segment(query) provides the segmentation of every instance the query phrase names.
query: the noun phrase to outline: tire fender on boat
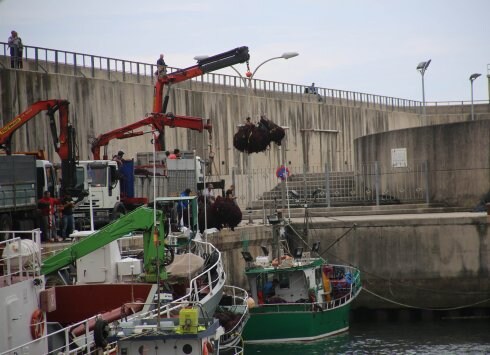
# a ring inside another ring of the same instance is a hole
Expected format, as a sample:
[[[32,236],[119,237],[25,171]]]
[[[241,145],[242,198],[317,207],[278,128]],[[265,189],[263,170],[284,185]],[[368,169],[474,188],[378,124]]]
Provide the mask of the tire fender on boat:
[[[31,316],[30,327],[31,336],[34,340],[39,338],[43,336],[44,332],[45,323],[45,319],[44,312],[42,312],[38,307],[32,314]]]
[[[96,322],[93,330],[94,338],[95,345],[99,348],[104,348],[108,345],[107,338],[109,334],[109,326],[108,322],[101,318],[99,318]]]

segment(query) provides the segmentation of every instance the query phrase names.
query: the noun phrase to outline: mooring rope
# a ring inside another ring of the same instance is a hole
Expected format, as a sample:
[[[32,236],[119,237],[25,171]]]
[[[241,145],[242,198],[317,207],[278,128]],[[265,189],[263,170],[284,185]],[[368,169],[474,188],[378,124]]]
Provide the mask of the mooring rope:
[[[387,302],[408,308],[432,311],[446,311],[457,310],[472,307],[490,301],[490,298],[489,298],[469,304],[459,306],[444,308],[431,308],[415,306],[399,302],[380,295],[372,291],[371,291],[364,286],[361,289],[372,295]]]

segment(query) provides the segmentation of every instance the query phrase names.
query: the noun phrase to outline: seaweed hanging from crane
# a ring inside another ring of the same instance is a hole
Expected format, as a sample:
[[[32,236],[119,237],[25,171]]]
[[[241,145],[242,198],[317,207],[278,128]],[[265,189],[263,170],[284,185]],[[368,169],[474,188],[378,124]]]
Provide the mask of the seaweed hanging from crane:
[[[271,142],[273,142],[280,146],[285,134],[285,130],[281,127],[265,117],[262,115],[258,124],[254,124],[250,121],[250,117],[247,117],[245,124],[239,127],[238,132],[234,134],[233,143],[234,147],[241,152],[254,153],[264,152],[269,147]]]

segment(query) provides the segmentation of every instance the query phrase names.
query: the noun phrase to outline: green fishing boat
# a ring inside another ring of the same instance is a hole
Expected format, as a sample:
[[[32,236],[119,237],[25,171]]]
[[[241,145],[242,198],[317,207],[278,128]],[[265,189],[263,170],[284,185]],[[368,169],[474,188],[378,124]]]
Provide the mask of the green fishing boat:
[[[313,341],[347,331],[349,327],[349,313],[352,302],[361,291],[360,271],[354,267],[346,265],[334,265],[319,257],[312,257],[313,252],[303,252],[301,248],[296,248],[291,256],[285,249],[278,248],[278,257],[272,260],[268,255],[260,256],[255,259],[247,252],[242,252],[247,264],[245,272],[249,283],[250,295],[253,299],[250,303],[250,317],[244,329],[243,336],[245,343],[272,343]],[[319,244],[311,249],[318,251]],[[265,254],[269,253],[264,247]]]

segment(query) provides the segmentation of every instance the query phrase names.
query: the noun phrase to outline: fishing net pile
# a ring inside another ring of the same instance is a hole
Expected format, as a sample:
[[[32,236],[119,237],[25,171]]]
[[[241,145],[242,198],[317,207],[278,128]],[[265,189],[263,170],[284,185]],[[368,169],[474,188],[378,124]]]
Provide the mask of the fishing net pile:
[[[234,147],[241,152],[252,153],[257,153],[265,151],[269,146],[271,142],[281,145],[281,142],[285,135],[285,131],[284,129],[268,119],[264,116],[261,116],[259,123],[256,125],[252,123],[247,118],[247,123],[239,128],[238,132],[234,134],[233,143]]]
[[[242,212],[236,203],[232,200],[218,196],[214,202],[210,204],[206,204],[206,208],[207,228],[215,228],[219,230],[225,227],[229,227],[232,230],[242,221]],[[204,203],[201,199],[199,209],[199,225],[202,233],[204,229]]]

